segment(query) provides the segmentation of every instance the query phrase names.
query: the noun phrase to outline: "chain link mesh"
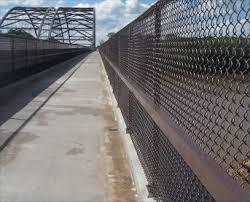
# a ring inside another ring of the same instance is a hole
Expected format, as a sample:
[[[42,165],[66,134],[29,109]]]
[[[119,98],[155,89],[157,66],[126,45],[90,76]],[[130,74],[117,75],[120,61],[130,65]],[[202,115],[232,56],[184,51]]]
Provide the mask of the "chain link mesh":
[[[246,191],[250,191],[250,88],[250,0],[217,1],[205,0],[194,0],[188,1],[182,0],[170,1],[160,1],[138,18],[120,31],[104,44],[100,48],[101,53],[107,57],[132,84],[140,89],[163,113],[167,112],[175,124],[206,153],[218,164]],[[150,182],[153,177],[157,183],[157,195],[172,200],[191,200],[196,199],[213,200],[209,194],[161,131],[156,126],[135,98],[128,100],[129,91],[105,60],[104,61],[116,97],[123,113],[136,148],[148,177]],[[157,130],[158,140],[155,144],[153,130]],[[157,161],[153,158],[158,154]],[[198,195],[194,195],[196,189]]]

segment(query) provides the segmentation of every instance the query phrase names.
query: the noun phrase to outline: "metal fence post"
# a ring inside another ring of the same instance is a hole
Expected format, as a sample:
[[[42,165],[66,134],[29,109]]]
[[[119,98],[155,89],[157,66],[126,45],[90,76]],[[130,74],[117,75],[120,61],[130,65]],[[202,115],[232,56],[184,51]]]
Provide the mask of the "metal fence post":
[[[161,13],[160,4],[156,4],[155,7],[154,13],[155,21],[155,39],[153,43],[153,50],[154,48],[153,54],[155,54],[155,58],[157,58],[156,52],[159,45],[161,34],[161,18],[160,20]],[[157,72],[158,68],[156,63],[155,65],[154,78],[154,101],[156,106],[159,106],[160,104],[160,84],[159,86],[160,79],[158,77]]]
[[[15,49],[14,51],[15,48],[14,41],[15,43],[14,38],[10,38],[11,40],[11,60],[12,72],[16,71],[15,70]]]
[[[131,102],[132,101],[131,98],[131,93],[132,92],[128,91],[128,120],[127,129],[127,133],[131,133],[132,132],[131,125],[132,117]],[[127,61],[127,68],[129,68],[130,60],[131,43],[130,45],[131,37],[131,28],[129,25],[128,36],[128,43],[127,48],[128,48],[127,52],[128,50]],[[129,80],[130,75],[129,77],[129,73],[126,75],[128,78]]]
[[[118,68],[121,69],[120,62],[120,55],[121,57],[120,53],[121,49],[120,51],[120,40],[121,36],[119,34],[118,39]]]
[[[153,138],[152,143],[153,141],[152,149],[153,153],[151,158],[155,165],[151,167],[151,175],[153,179],[152,180],[151,184],[149,184],[148,189],[149,193],[153,196],[151,197],[158,198],[159,196],[158,184],[159,182],[159,154],[160,156],[159,149],[159,129],[156,124],[154,124],[153,133],[152,131]],[[161,14],[161,10],[159,4],[156,4],[154,9],[155,27],[155,40],[154,40],[152,45],[153,49],[153,54],[155,54],[155,58],[157,58],[156,51],[157,51],[158,43],[160,42],[161,28],[161,20],[160,18]],[[160,105],[160,88],[161,86],[159,84],[160,80],[157,73],[158,69],[157,64],[155,64],[153,75],[154,80],[153,82],[154,102],[155,106],[158,108]]]
[[[29,40],[25,39],[25,68],[27,72],[29,72],[28,65],[28,44],[27,46],[28,41]]]

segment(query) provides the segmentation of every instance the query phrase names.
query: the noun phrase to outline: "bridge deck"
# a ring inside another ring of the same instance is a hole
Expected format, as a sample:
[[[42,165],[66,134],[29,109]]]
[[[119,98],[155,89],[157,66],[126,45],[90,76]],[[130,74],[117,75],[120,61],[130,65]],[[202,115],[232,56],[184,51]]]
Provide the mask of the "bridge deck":
[[[0,122],[0,143],[2,144],[12,135],[16,136],[3,149],[0,154],[0,201],[97,201],[118,200],[121,195],[123,201],[133,201],[135,197],[127,163],[117,129],[107,91],[100,57],[96,51],[83,59],[79,58],[48,71],[38,77],[28,80],[11,90],[15,93],[5,93],[5,99],[0,104],[1,117]]]

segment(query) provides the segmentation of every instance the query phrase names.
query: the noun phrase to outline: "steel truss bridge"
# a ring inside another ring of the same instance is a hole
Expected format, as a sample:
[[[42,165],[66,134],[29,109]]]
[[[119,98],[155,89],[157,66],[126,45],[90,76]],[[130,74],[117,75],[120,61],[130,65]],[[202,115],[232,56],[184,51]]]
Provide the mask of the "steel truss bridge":
[[[78,8],[60,7],[56,9],[52,7],[14,7],[7,12],[3,17],[0,22],[0,31],[3,33],[8,33],[9,30],[14,29],[20,29],[30,34],[36,38],[36,39],[51,40],[64,43],[73,44],[79,44],[86,47],[95,47],[95,12],[94,8]]]
[[[14,7],[7,12],[0,21],[0,86],[41,71],[55,64],[95,49],[95,12],[94,8],[77,8],[61,7],[56,9],[52,7]]]

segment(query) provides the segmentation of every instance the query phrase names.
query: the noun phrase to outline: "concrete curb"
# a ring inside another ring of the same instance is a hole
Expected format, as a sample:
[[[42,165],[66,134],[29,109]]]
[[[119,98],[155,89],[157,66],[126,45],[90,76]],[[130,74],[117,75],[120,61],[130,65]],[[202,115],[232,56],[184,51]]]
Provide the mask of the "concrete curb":
[[[148,182],[145,175],[144,171],[140,162],[136,151],[130,136],[130,134],[126,133],[126,128],[127,128],[122,114],[120,108],[119,108],[115,97],[113,93],[113,90],[110,84],[104,65],[101,59],[100,60],[100,61],[102,68],[103,75],[105,76],[105,80],[110,98],[111,100],[113,112],[118,123],[119,129],[124,147],[126,152],[129,163],[132,178],[136,188],[138,197],[137,196],[138,201],[148,202],[152,202],[156,201],[152,198],[148,198],[149,193],[148,192],[147,188]]]

